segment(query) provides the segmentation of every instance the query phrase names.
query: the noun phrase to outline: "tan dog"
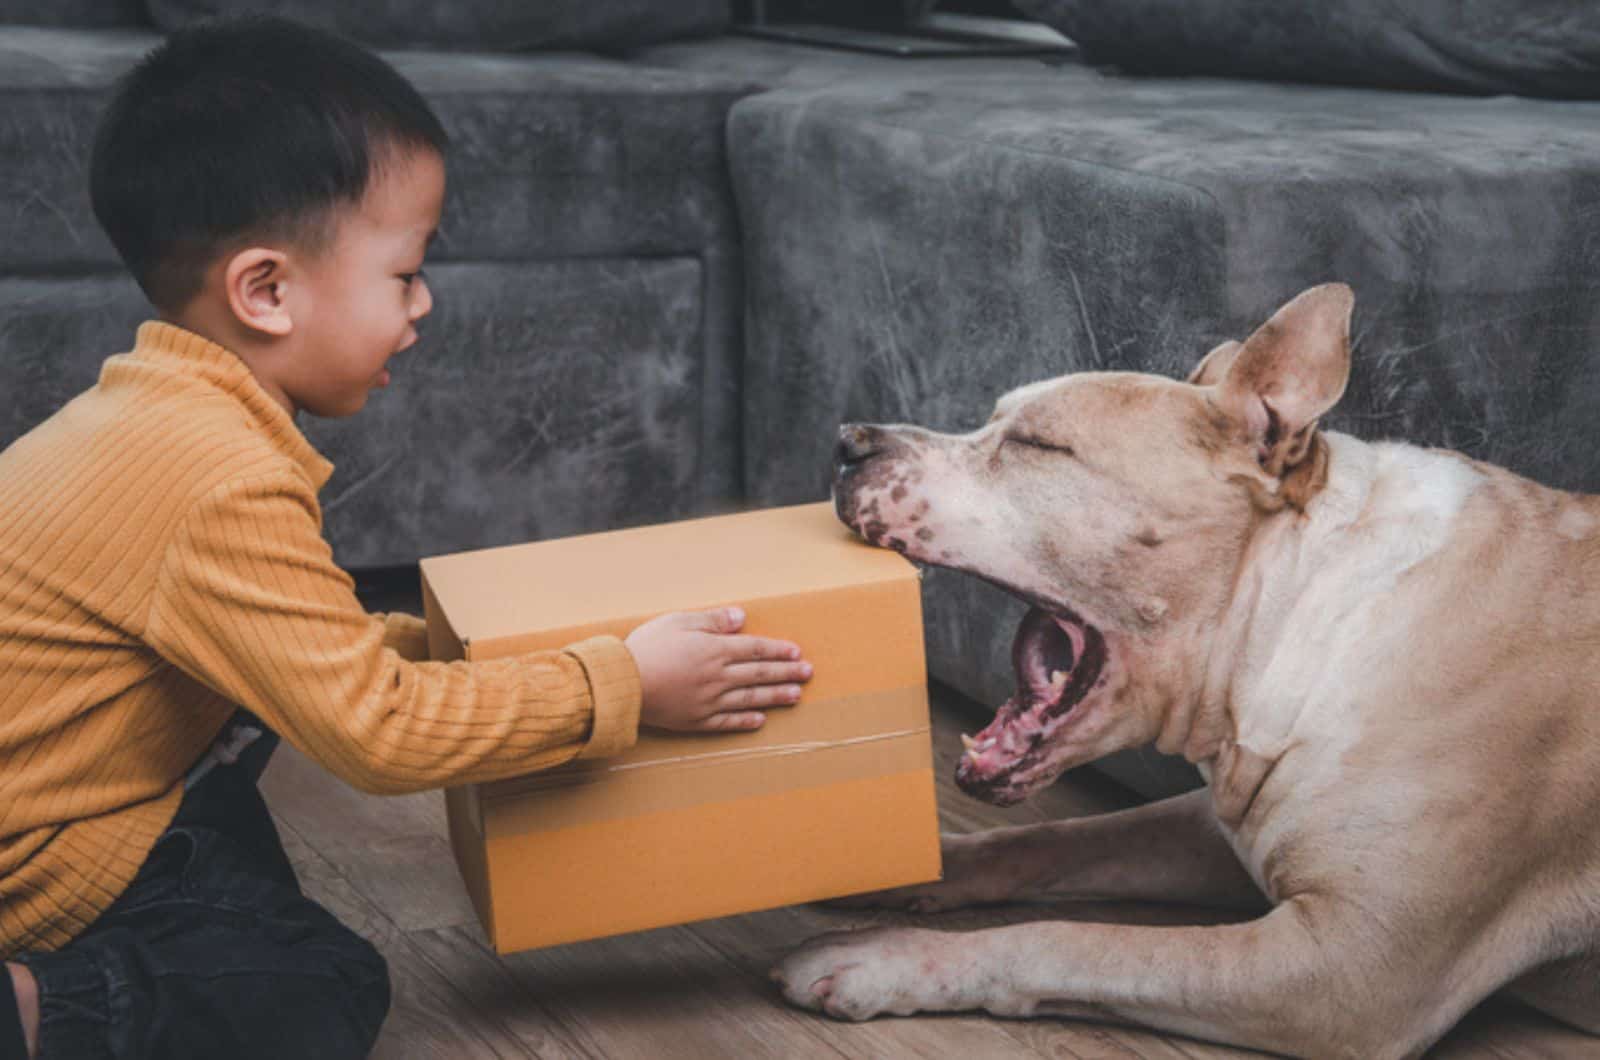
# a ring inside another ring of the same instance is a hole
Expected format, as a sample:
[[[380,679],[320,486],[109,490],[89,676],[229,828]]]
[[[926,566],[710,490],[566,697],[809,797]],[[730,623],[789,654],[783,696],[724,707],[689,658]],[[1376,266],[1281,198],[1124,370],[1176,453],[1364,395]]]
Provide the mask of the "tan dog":
[[[1477,1003],[1502,987],[1558,1019],[1600,1035],[1600,499],[1559,492],[1451,452],[1365,442],[1316,428],[1347,386],[1352,292],[1341,284],[1304,292],[1246,341],[1214,349],[1186,383],[1140,374],[1079,374],[1019,389],[1003,397],[987,427],[956,437],[904,426],[843,428],[835,499],[841,518],[871,542],[990,580],[1033,604],[1013,644],[1018,690],[970,745],[956,776],[965,791],[1002,804],[1020,800],[1067,769],[1117,750],[1152,743],[1199,765],[1208,789],[1113,815],[945,839],[946,881],[876,896],[877,904],[926,909],[1035,898],[1120,898],[1260,907],[1258,919],[1198,928],[1038,922],[965,934],[891,928],[821,937],[784,960],[774,973],[791,1002],[855,1020],[883,1013],[983,1009],[1000,1016],[1082,1015],[1302,1056],[1417,1056]]]

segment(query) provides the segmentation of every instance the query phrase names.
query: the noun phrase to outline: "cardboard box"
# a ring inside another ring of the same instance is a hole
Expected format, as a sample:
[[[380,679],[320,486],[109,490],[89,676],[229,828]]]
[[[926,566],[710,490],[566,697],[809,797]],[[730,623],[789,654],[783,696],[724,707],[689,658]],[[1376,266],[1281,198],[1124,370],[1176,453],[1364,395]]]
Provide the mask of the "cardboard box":
[[[563,646],[602,632],[623,636],[655,614],[737,603],[747,611],[746,632],[799,642],[816,671],[799,705],[771,710],[761,731],[732,735],[683,735],[643,731],[636,748],[613,759],[576,762],[546,772],[447,791],[452,847],[489,939],[501,953],[933,880],[941,870],[932,772],[919,581],[914,568],[899,556],[855,541],[825,503],[690,521],[425,559],[421,562],[430,647],[434,658],[477,660]]]

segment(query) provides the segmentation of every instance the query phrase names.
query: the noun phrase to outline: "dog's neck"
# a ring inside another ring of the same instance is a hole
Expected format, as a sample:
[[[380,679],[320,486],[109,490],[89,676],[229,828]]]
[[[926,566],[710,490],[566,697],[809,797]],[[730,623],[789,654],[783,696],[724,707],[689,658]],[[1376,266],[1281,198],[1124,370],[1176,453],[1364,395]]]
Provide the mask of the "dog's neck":
[[[1326,481],[1300,512],[1289,508],[1263,518],[1245,551],[1233,591],[1222,614],[1191,634],[1195,650],[1189,663],[1201,676],[1187,687],[1204,689],[1195,704],[1172,712],[1157,744],[1203,767],[1219,799],[1219,816],[1244,816],[1282,752],[1295,741],[1331,735],[1341,725],[1339,689],[1326,687],[1327,660],[1376,634],[1359,616],[1365,606],[1386,592],[1400,575],[1444,547],[1455,528],[1456,517],[1482,477],[1460,456],[1398,444],[1372,444],[1328,431]]]

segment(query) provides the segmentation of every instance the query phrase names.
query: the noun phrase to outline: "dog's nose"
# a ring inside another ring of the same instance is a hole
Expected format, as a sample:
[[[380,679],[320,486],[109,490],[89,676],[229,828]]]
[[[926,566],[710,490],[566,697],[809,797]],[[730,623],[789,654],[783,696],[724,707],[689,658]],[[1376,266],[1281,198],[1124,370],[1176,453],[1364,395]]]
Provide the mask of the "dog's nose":
[[[882,435],[876,428],[864,424],[847,423],[840,426],[835,452],[835,464],[839,466],[857,463],[869,457],[882,449]]]

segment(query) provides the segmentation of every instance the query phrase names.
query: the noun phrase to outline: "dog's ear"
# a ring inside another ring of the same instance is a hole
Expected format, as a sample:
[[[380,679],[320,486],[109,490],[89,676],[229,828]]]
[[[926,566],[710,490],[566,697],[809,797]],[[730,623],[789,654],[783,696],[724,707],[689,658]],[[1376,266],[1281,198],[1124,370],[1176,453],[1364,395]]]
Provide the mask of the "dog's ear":
[[[1233,340],[1228,340],[1218,345],[1202,358],[1189,375],[1186,381],[1191,384],[1203,386],[1210,386],[1220,381],[1227,373],[1243,344]]]
[[[1342,398],[1350,372],[1350,323],[1354,302],[1353,292],[1347,285],[1335,283],[1308,289],[1284,306],[1237,350],[1217,386],[1219,403],[1246,429],[1256,445],[1260,466],[1270,474],[1279,478],[1310,454],[1317,421]]]

